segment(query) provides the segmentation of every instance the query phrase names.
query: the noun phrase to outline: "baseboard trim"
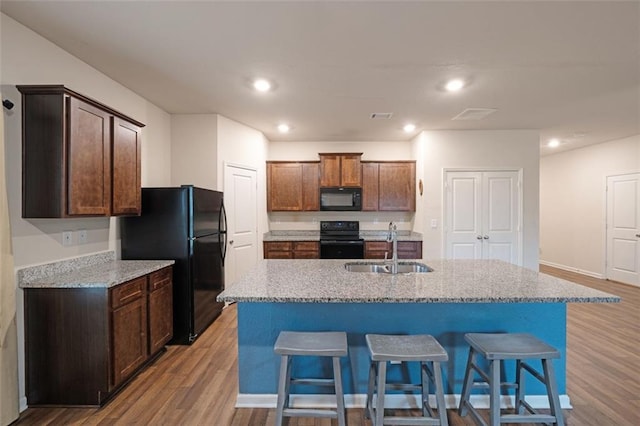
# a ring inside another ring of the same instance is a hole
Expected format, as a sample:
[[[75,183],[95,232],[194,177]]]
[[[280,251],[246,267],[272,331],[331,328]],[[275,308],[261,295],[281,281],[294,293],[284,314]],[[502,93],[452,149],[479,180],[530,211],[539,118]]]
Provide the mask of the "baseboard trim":
[[[322,408],[335,407],[335,396],[319,394],[291,394],[290,399],[291,407]],[[246,394],[238,393],[235,408],[276,408],[277,394]],[[408,395],[393,394],[385,396],[385,407],[395,409],[403,409],[416,408],[420,407],[417,395]],[[346,394],[345,399],[345,407],[350,408],[364,408],[366,400],[366,394]],[[535,409],[549,409],[548,399],[546,395],[532,395],[526,397],[526,401]],[[471,402],[477,409],[489,409],[489,395],[471,395]],[[460,399],[460,394],[449,394],[444,397],[447,409],[457,409]],[[514,396],[501,396],[501,408],[506,409],[514,407],[515,401]],[[570,397],[564,393],[560,398],[560,404],[563,409],[571,409]],[[430,406],[436,407],[435,395],[429,395]]]
[[[579,268],[572,267],[547,261],[539,260],[539,263],[543,265],[561,269],[566,271],[573,272],[588,276],[593,278],[602,279],[606,279],[604,275],[599,273],[583,270]]]

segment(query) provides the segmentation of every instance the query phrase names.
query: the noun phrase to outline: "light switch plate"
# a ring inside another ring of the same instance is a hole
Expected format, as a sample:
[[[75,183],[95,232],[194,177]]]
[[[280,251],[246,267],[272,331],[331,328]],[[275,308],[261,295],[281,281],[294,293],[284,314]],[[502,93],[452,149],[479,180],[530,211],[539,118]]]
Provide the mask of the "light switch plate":
[[[62,245],[65,246],[71,246],[73,242],[72,231],[63,231],[62,234]]]
[[[437,219],[432,219],[431,222],[431,228],[435,229],[436,227],[437,229]]]

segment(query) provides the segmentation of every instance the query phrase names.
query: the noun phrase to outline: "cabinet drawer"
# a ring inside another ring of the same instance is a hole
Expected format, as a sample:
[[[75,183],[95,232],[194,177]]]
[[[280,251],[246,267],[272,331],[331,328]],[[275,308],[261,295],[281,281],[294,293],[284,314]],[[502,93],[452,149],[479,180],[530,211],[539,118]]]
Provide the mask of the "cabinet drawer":
[[[264,243],[265,247],[265,251],[288,251],[292,250],[292,243],[288,241],[282,241],[280,242],[266,242]]]
[[[296,259],[318,259],[319,255],[318,251],[312,251],[308,250],[306,251],[295,251],[293,254],[293,258]]]
[[[370,251],[386,251],[390,249],[390,243],[388,243],[384,241],[368,241],[364,244],[366,245],[366,249]]]
[[[151,292],[163,287],[171,283],[172,279],[172,268],[165,268],[158,271],[156,271],[150,274],[149,285],[149,291]]]
[[[318,251],[319,249],[319,243],[314,241],[301,241],[299,242],[294,242],[293,245],[293,250],[296,251]]]
[[[111,308],[114,309],[141,298],[143,297],[146,289],[147,281],[147,276],[144,276],[117,286],[112,289],[110,293],[111,301]]]

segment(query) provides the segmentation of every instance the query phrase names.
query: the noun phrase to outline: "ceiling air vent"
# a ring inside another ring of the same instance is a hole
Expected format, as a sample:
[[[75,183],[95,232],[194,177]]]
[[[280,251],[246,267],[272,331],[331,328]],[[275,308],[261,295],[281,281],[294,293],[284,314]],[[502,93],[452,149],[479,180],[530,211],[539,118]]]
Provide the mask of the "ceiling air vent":
[[[381,119],[391,119],[393,115],[393,113],[373,113],[370,115],[370,119],[380,120]]]
[[[487,108],[467,108],[451,120],[480,120],[497,111],[497,109]]]

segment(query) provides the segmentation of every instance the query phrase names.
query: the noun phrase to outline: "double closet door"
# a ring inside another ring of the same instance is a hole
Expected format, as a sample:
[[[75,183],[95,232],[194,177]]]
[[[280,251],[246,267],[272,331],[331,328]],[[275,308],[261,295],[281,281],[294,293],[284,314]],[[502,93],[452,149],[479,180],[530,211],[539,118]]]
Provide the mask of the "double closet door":
[[[521,173],[517,171],[445,171],[445,250],[447,259],[499,259],[518,265],[522,265],[522,194]]]

